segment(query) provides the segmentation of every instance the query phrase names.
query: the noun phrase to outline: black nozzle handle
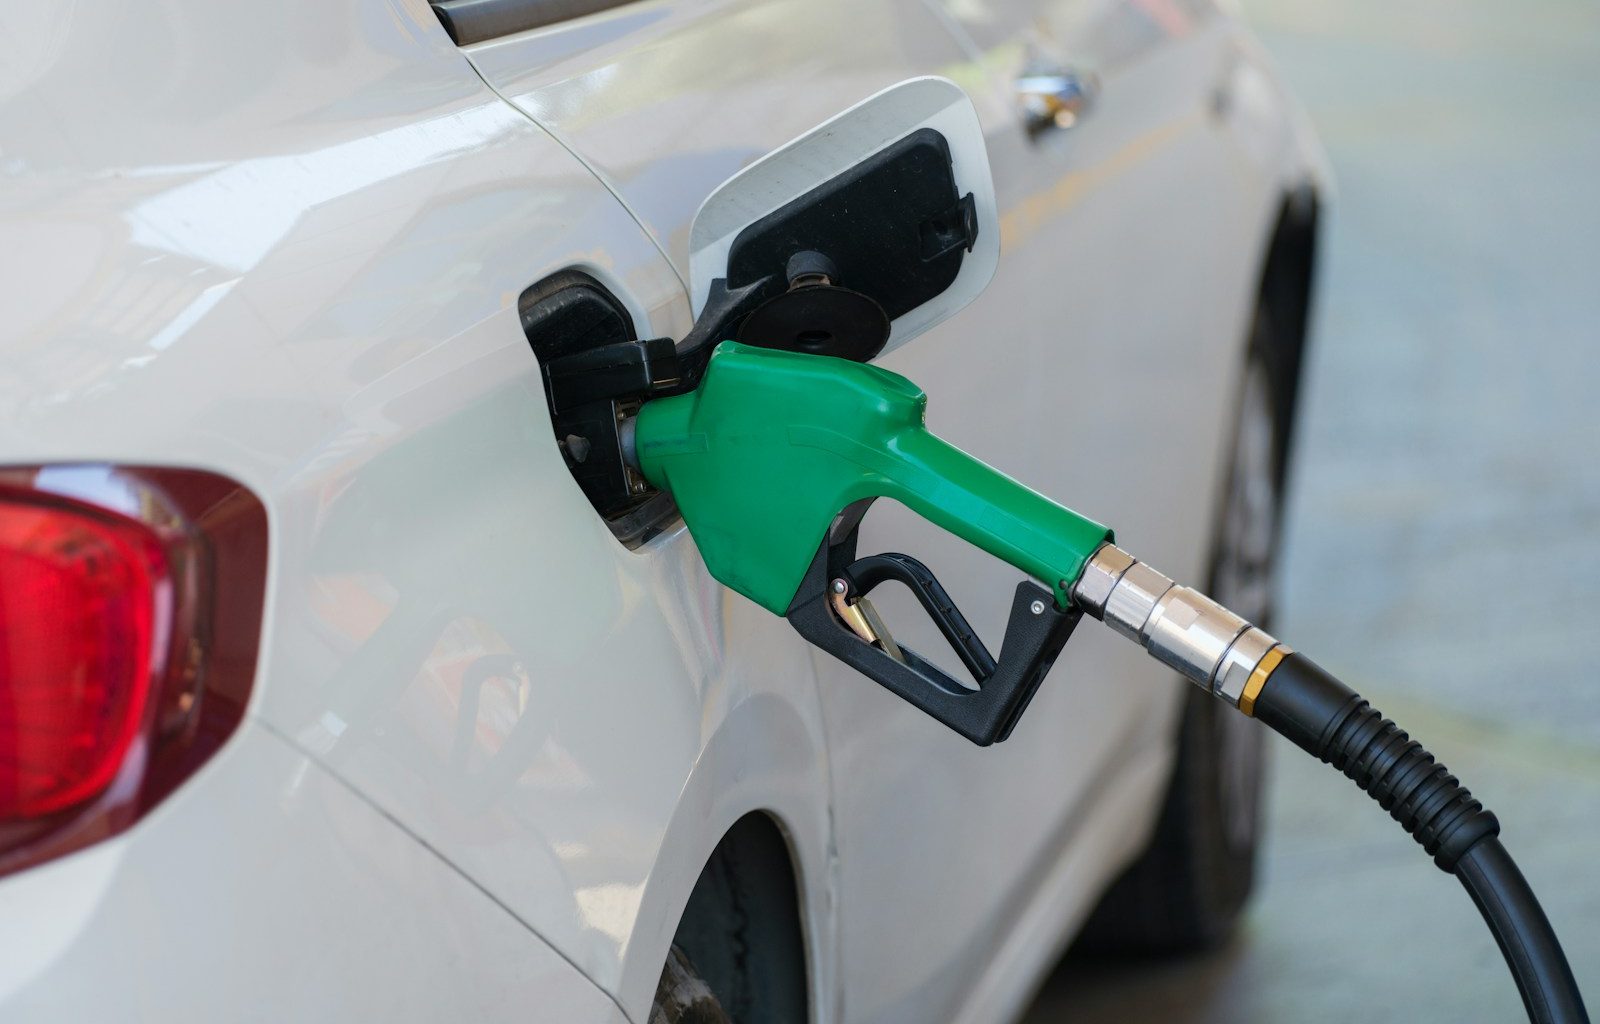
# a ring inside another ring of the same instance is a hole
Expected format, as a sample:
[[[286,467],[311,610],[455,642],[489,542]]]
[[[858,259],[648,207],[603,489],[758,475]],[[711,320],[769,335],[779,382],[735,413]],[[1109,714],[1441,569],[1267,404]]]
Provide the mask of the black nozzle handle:
[[[977,745],[986,746],[1007,739],[1082,615],[1075,606],[1063,611],[1055,606],[1052,592],[1028,579],[1017,586],[999,659],[975,689],[961,683],[908,647],[900,645],[901,661],[866,641],[838,620],[831,607],[830,583],[848,577],[855,558],[856,531],[852,528],[841,540],[823,542],[785,615],[803,638],[907,701]],[[874,585],[910,570],[913,565],[931,581],[932,573],[910,556],[888,553],[866,561],[860,575]],[[939,626],[949,640],[951,632],[972,631],[951,603],[953,616]],[[935,579],[928,593],[948,598]],[[972,640],[987,659],[989,655],[973,634]],[[924,587],[913,584],[912,588],[922,599]]]

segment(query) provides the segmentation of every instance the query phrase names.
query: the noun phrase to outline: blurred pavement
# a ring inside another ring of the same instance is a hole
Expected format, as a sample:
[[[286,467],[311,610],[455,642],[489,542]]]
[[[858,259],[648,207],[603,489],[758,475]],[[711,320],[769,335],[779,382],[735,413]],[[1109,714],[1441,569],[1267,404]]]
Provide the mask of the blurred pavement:
[[[1313,655],[1415,734],[1501,816],[1505,837],[1556,925],[1594,1011],[1600,1001],[1600,8],[1591,2],[1245,0],[1244,9],[1317,126],[1335,169],[1339,194],[1324,237],[1321,287],[1288,526],[1278,634]],[[1025,1024],[1341,1021],[1475,1022],[1523,1020],[1520,1002],[1491,938],[1457,883],[1439,872],[1387,816],[1344,779],[1274,739],[1268,830],[1257,894],[1238,940],[1210,956],[1130,964],[1070,960],[1046,985]]]

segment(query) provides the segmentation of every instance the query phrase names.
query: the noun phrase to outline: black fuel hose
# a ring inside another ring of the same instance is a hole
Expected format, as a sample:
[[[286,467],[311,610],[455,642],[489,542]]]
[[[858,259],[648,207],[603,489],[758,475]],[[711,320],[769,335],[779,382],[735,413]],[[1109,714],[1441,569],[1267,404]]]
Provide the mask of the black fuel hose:
[[[1538,1024],[1587,1024],[1589,1019],[1574,977],[1556,935],[1531,888],[1498,837],[1499,821],[1432,755],[1357,694],[1302,655],[1291,652],[1271,669],[1249,709],[1258,719],[1322,761],[1336,767],[1370,795],[1433,857],[1438,867],[1458,877],[1490,927],[1514,977],[1530,1020]]]
[[[1580,992],[1553,929],[1524,878],[1498,839],[1499,821],[1427,751],[1357,694],[1305,657],[1197,591],[1174,582],[1109,542],[1100,546],[1072,587],[1072,598],[1087,612],[1246,715],[1254,716],[1310,754],[1340,770],[1377,801],[1433,857],[1437,866],[1460,879],[1492,930],[1518,986],[1530,1020],[1538,1024],[1589,1024]]]

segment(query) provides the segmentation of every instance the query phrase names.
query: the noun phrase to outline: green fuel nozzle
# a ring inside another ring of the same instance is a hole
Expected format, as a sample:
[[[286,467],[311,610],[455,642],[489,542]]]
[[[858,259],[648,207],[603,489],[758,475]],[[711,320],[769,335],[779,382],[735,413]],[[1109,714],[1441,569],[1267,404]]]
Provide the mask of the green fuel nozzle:
[[[1110,530],[1052,501],[938,438],[925,427],[926,395],[908,379],[870,364],[723,342],[711,357],[701,386],[689,394],[647,402],[638,415],[633,441],[638,467],[652,485],[672,493],[713,577],[777,614],[785,614],[830,525],[841,512],[859,501],[880,497],[894,498],[929,520],[1011,564],[1051,589],[1058,607],[1068,607],[1070,589],[1095,551],[1112,537]]]
[[[633,425],[633,459],[649,483],[672,494],[712,576],[774,613],[787,616],[803,636],[977,743],[1004,740],[1079,619],[1069,593],[1096,551],[1111,540],[1110,530],[1054,502],[936,437],[925,426],[926,395],[912,382],[882,368],[842,359],[724,342],[713,352],[699,386],[690,393],[646,402]],[[928,520],[1018,568],[1033,579],[1018,586],[1000,657],[992,657],[931,572],[914,558],[896,552],[856,558],[856,530],[869,502],[879,497],[895,499]],[[874,586],[893,579],[911,589],[972,675],[978,690],[962,684],[913,651],[895,643],[865,597]]]

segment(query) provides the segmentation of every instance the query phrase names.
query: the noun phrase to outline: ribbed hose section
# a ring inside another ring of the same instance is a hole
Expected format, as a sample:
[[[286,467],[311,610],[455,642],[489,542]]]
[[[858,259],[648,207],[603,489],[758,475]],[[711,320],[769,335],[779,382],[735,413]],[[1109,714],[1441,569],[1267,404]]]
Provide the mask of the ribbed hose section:
[[[1459,858],[1479,840],[1499,833],[1498,820],[1431,754],[1353,691],[1298,652],[1285,658],[1272,674],[1255,703],[1254,716],[1319,759],[1334,766],[1375,799],[1433,857],[1440,868],[1453,873]]]
[[[1537,1024],[1589,1024],[1582,998],[1558,940],[1530,887],[1498,840],[1499,821],[1426,750],[1354,692],[1300,654],[1290,654],[1272,671],[1254,704],[1254,716],[1324,762],[1333,765],[1373,797],[1430,854],[1441,869],[1457,874],[1490,926],[1515,979],[1531,1021]]]

